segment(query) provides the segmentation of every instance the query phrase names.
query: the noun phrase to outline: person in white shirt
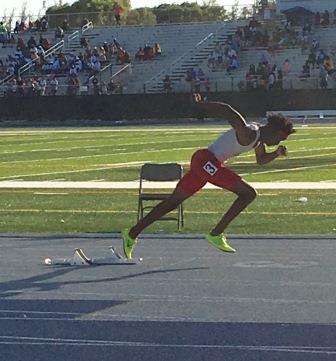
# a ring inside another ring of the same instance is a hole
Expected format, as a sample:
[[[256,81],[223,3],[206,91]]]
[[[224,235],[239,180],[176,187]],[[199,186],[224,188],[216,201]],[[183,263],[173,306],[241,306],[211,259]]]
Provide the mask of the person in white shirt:
[[[242,153],[254,149],[257,164],[261,165],[266,164],[281,156],[287,155],[287,147],[278,144],[294,132],[293,125],[283,114],[273,114],[267,118],[267,124],[261,126],[254,123],[249,124],[240,113],[228,104],[217,102],[204,101],[200,94],[194,94],[193,99],[198,111],[213,117],[220,117],[227,119],[232,128],[221,135],[211,144],[207,148],[196,150],[191,159],[190,169],[178,183],[170,197],[160,203],[135,225],[131,228],[122,231],[124,253],[126,258],[132,258],[132,253],[137,241],[137,237],[144,229],[169,212],[178,207],[181,203],[204,187],[207,182],[228,190],[236,194],[237,198],[222,218],[206,237],[210,244],[223,251],[232,253],[236,251],[228,244],[224,232],[229,223],[239,215],[256,197],[257,193],[255,189],[241,178],[238,174],[228,168],[225,162],[229,159]],[[273,146],[279,145],[273,152],[266,152],[266,146]]]

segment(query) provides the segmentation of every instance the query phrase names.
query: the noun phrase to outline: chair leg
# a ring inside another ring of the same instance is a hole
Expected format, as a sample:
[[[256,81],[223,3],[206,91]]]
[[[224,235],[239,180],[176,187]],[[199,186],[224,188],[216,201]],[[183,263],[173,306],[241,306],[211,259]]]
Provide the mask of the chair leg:
[[[142,207],[142,201],[139,197],[138,205],[138,209],[137,220],[138,222],[142,217],[142,212],[143,214]]]

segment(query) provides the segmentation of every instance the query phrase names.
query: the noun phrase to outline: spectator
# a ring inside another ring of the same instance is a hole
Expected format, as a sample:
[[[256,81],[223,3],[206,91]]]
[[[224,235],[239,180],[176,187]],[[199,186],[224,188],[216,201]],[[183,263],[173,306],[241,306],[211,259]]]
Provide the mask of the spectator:
[[[17,20],[15,24],[15,26],[13,32],[16,34],[18,34],[20,30],[20,20]]]
[[[268,77],[268,89],[270,90],[274,88],[276,84],[276,79],[275,68],[274,66]]]
[[[43,16],[41,20],[41,29],[43,32],[47,31],[49,26],[48,21],[46,16]]]
[[[80,46],[83,48],[88,48],[89,44],[89,42],[85,37],[81,37],[80,42]]]
[[[318,65],[322,65],[326,57],[326,55],[323,49],[322,48],[317,56],[317,63]]]
[[[141,47],[140,46],[135,55],[135,60],[142,61],[144,60],[144,49]]]
[[[324,10],[326,11],[323,13],[321,25],[324,26],[328,26],[330,23],[330,16],[328,10]]]
[[[326,89],[328,85],[328,74],[326,70],[322,67],[321,67],[319,76],[320,80],[320,85],[321,89]]]
[[[162,54],[162,52],[161,47],[159,43],[155,43],[154,46],[154,55],[157,56],[161,56]]]
[[[315,68],[317,58],[316,60],[316,54],[312,51],[311,51],[308,57],[308,58],[307,62],[312,65],[313,68]]]
[[[298,77],[303,78],[309,78],[310,76],[310,67],[307,61],[305,61],[307,62],[303,65],[301,75]]]
[[[62,28],[64,32],[66,32],[70,30],[70,27],[67,19],[64,19],[61,27]]]
[[[334,66],[333,61],[330,56],[326,56],[324,60],[323,65],[328,74],[328,75],[332,75],[335,71],[335,70]]]
[[[27,43],[27,46],[30,50],[32,47],[36,47],[37,45],[35,38],[32,36],[31,36]]]
[[[54,75],[50,81],[50,94],[51,96],[55,96],[58,90],[58,87],[59,83],[55,75]]]
[[[318,51],[320,45],[318,41],[315,39],[313,39],[311,49],[312,52],[314,52]]]
[[[291,65],[289,59],[286,59],[283,64],[282,66],[282,70],[283,76],[287,76],[290,73],[291,69]]]
[[[205,75],[202,69],[203,68],[199,68],[197,72],[197,77],[202,83],[205,79]]]
[[[95,95],[99,95],[99,92],[100,86],[98,78],[95,76],[94,76],[91,81],[93,86],[93,94]]]
[[[18,77],[17,80],[17,96],[20,96],[21,97],[25,95],[24,92],[24,82],[22,78]]]
[[[314,25],[317,27],[319,27],[321,23],[321,17],[319,12],[316,12],[315,14],[314,21]]]
[[[164,79],[163,80],[163,87],[164,91],[166,94],[170,94],[172,91],[172,86],[171,81],[169,75],[166,75]]]
[[[113,8],[116,24],[119,25],[121,24],[121,18],[124,10],[123,9],[119,4],[115,2]]]
[[[64,30],[59,26],[58,25],[55,31],[55,40],[60,39],[62,40],[64,37]]]
[[[111,78],[107,85],[107,94],[113,94],[113,93],[116,89],[116,85],[113,80],[112,78]]]

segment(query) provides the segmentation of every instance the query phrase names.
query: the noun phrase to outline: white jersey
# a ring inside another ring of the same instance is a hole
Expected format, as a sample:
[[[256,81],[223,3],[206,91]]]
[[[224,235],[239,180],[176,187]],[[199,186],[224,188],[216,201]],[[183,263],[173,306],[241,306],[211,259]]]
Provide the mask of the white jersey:
[[[260,136],[260,132],[259,125],[255,123],[250,123],[246,125],[252,130],[256,131],[256,138],[248,145],[244,146],[239,143],[236,135],[236,131],[233,128],[225,132],[216,139],[208,148],[215,156],[220,162],[224,162],[230,158],[244,152],[246,152],[254,148],[257,144]]]

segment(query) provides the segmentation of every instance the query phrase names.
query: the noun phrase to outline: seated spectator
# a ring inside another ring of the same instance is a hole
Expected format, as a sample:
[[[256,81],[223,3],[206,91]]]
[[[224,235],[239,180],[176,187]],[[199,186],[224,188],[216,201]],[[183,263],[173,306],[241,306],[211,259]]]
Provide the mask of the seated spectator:
[[[144,49],[141,47],[140,46],[135,55],[135,60],[142,61],[144,60]]]
[[[239,65],[238,62],[237,56],[233,56],[231,60],[231,62],[228,68],[227,67],[227,72],[230,73],[232,71],[237,69]]]
[[[323,65],[328,74],[328,75],[332,75],[335,71],[334,65],[333,61],[330,56],[326,56],[324,60]]]
[[[321,23],[321,17],[319,12],[316,12],[314,18],[314,25],[317,27],[319,27]]]
[[[51,46],[51,44],[50,44],[48,39],[43,37],[42,38],[42,34],[40,37],[39,44],[44,50],[48,50]]]
[[[309,78],[310,76],[310,67],[308,63],[309,62],[307,62],[303,65],[301,75],[298,77],[303,78]]]
[[[161,47],[159,43],[155,43],[154,46],[154,55],[157,56],[161,56],[162,54],[162,52]]]
[[[322,65],[326,57],[326,55],[323,49],[322,48],[317,56],[317,65]]]
[[[80,42],[80,46],[83,48],[88,48],[89,44],[88,40],[84,37],[81,37]]]
[[[35,38],[32,36],[31,36],[27,43],[27,46],[30,50],[32,47],[36,47],[37,45]]]

